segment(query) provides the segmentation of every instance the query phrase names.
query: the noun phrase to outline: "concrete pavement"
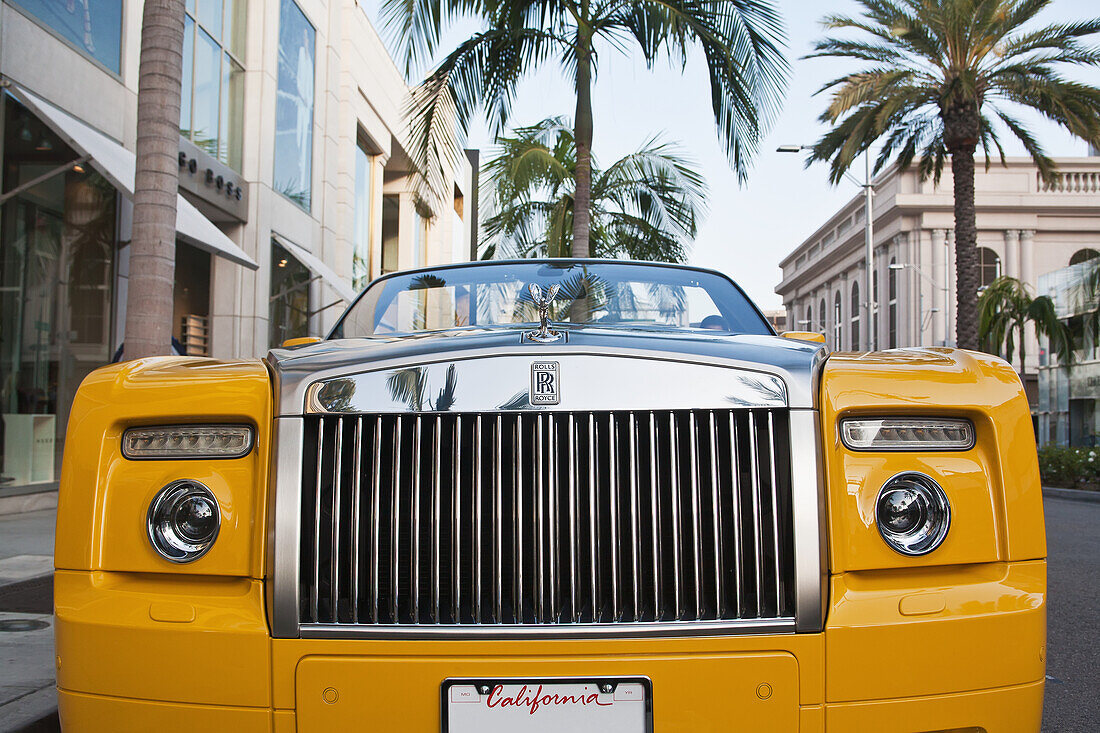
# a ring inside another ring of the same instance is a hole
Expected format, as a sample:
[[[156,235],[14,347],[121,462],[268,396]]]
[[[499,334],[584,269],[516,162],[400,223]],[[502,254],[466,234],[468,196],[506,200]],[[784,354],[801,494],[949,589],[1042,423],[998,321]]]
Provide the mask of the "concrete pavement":
[[[47,509],[28,513],[0,515],[0,733],[56,730],[56,699],[54,671],[52,598],[52,580],[55,509]]]

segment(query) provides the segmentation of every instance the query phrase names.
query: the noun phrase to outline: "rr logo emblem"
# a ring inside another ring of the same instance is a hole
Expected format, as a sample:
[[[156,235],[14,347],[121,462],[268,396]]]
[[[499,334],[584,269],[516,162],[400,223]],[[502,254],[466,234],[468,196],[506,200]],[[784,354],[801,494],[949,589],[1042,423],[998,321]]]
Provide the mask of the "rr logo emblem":
[[[532,362],[531,370],[530,405],[555,405],[560,404],[559,363],[555,361]]]

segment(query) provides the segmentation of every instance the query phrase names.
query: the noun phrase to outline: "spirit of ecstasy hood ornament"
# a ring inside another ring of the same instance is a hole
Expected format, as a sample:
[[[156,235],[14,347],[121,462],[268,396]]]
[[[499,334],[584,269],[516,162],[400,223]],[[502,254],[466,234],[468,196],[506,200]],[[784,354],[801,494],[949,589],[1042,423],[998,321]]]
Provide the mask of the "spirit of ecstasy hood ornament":
[[[562,336],[561,332],[550,329],[550,308],[560,288],[559,284],[550,285],[544,292],[537,283],[530,283],[528,288],[532,301],[539,309],[540,325],[537,330],[528,332],[524,335],[529,340],[540,343],[547,343],[559,340]]]

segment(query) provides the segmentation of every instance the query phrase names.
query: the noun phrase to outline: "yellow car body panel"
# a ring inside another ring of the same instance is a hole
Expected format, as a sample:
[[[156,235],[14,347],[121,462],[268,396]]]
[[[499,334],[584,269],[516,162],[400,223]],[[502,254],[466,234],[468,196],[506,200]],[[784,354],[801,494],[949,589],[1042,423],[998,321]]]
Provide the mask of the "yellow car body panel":
[[[84,380],[75,399],[69,421],[62,468],[54,562],[57,569],[263,578],[267,473],[270,449],[272,390],[268,371],[260,361],[223,362],[195,357],[161,357],[113,365],[96,370]],[[175,565],[157,555],[149,544],[144,521],[134,521],[134,517],[144,517],[156,492],[167,483],[180,478],[198,479],[216,494],[222,511],[220,537],[201,564]],[[127,460],[121,453],[122,434],[127,427],[187,423],[249,423],[255,430],[254,447],[246,457],[229,460]]]
[[[819,402],[830,570],[825,627],[820,633],[636,639],[443,640],[272,639],[264,589],[272,399],[271,380],[262,362],[223,363],[187,358],[150,360],[99,370],[87,379],[73,406],[59,500],[55,590],[60,715],[66,731],[211,730],[259,731],[440,730],[439,683],[449,676],[510,676],[644,675],[653,679],[655,731],[951,731],[983,728],[987,733],[1038,731],[1043,691],[1046,598],[1045,547],[1040,486],[1027,404],[1018,377],[1001,360],[965,351],[918,350],[867,355],[832,354],[820,375]],[[906,470],[924,471],[942,484],[954,509],[951,529],[942,548],[915,559],[894,553],[881,540],[873,521],[874,497],[887,478]],[[212,488],[222,509],[222,532],[210,553],[193,563],[177,566],[158,557],[144,532],[149,501],[161,486],[178,478],[197,478]],[[932,415],[970,418],[977,429],[974,449],[949,453],[854,453],[839,440],[838,420],[857,415]],[[132,461],[120,455],[121,432],[132,425],[247,422],[256,428],[255,447],[246,458],[204,461]]]

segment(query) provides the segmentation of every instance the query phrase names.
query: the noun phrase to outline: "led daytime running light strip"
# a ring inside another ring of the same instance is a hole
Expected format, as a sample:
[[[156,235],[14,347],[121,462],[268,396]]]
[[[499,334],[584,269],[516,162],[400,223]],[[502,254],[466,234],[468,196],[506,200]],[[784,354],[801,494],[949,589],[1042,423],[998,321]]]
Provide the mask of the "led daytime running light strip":
[[[889,418],[847,418],[842,420],[840,426],[841,438],[845,446],[851,450],[860,451],[955,451],[968,450],[975,445],[975,433],[973,424],[969,420],[958,418],[912,418],[893,417]]]
[[[128,428],[123,434],[122,453],[128,459],[169,459],[173,458],[192,459],[202,458],[213,459],[227,459],[244,457],[250,452],[253,444],[253,429],[247,425],[178,425]]]

